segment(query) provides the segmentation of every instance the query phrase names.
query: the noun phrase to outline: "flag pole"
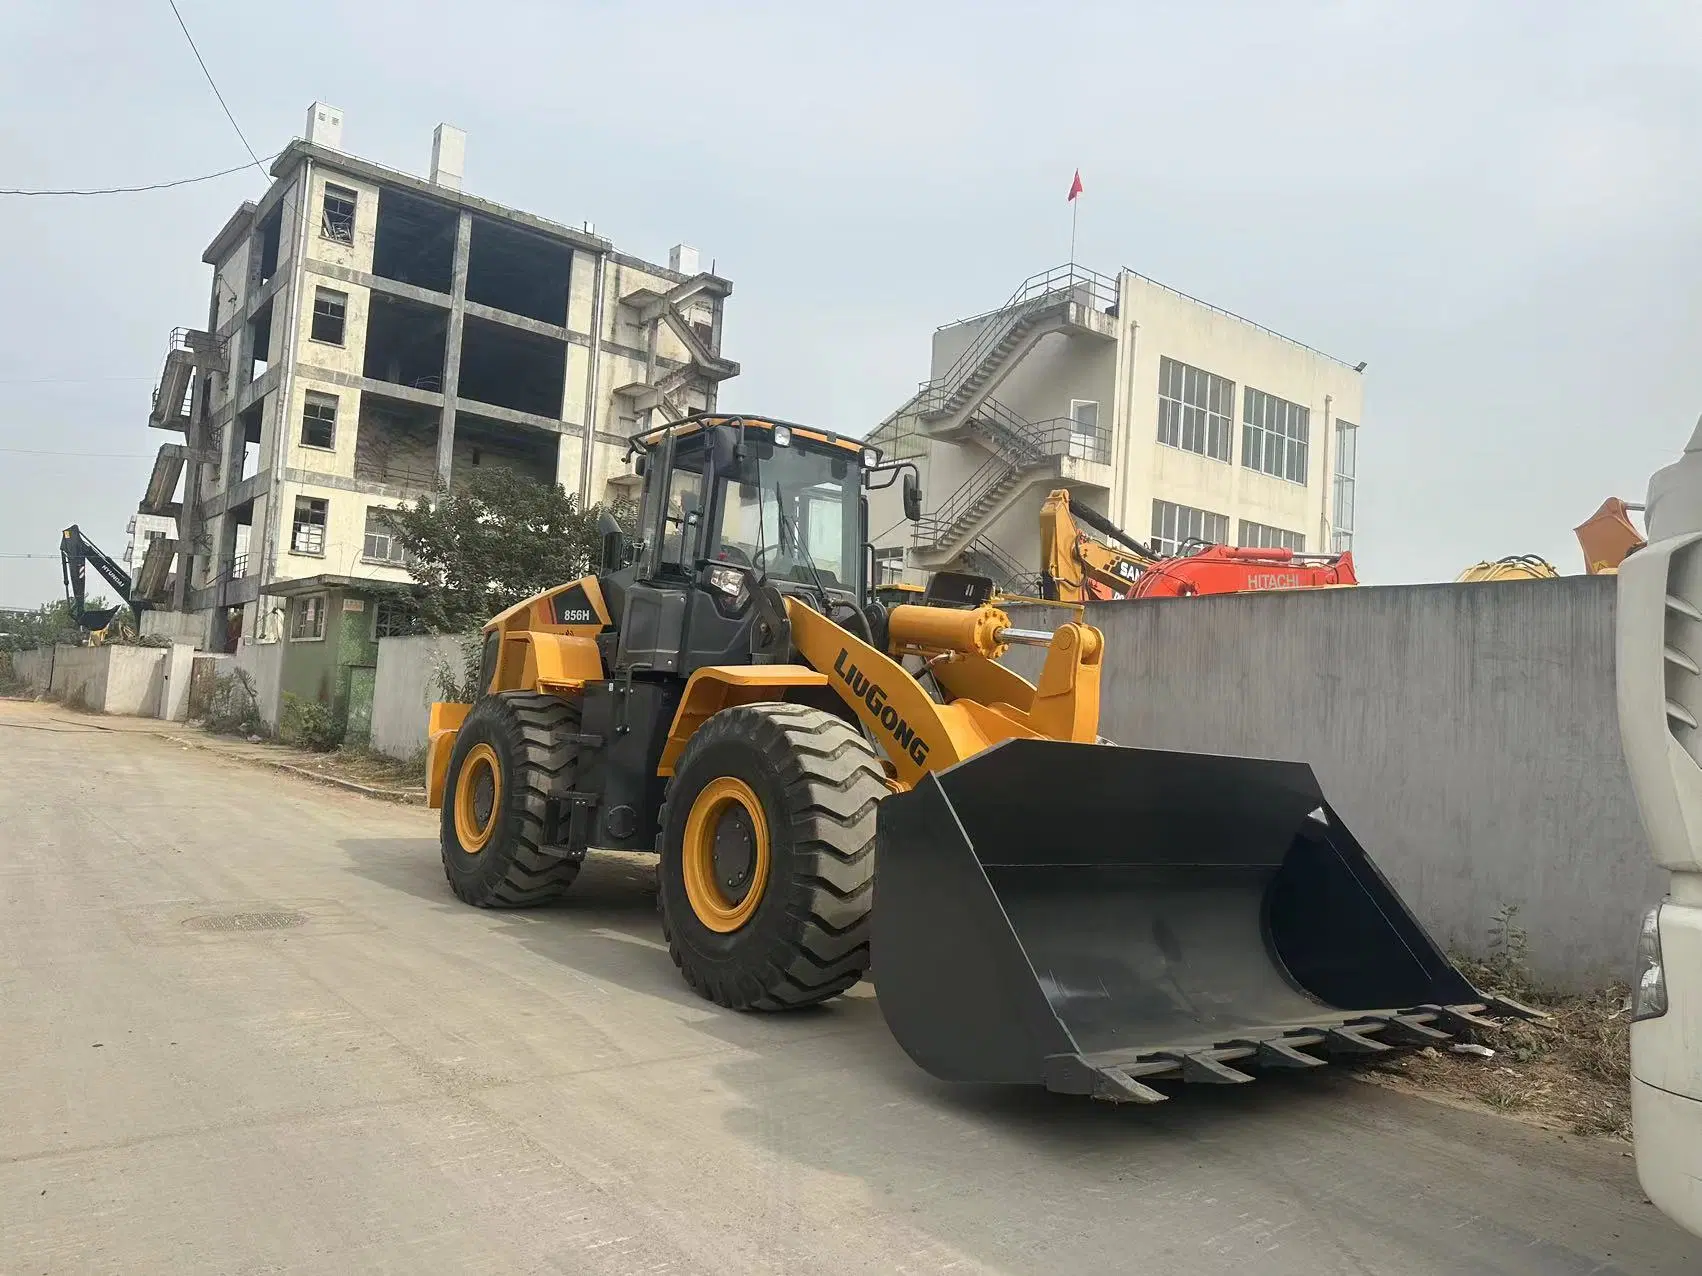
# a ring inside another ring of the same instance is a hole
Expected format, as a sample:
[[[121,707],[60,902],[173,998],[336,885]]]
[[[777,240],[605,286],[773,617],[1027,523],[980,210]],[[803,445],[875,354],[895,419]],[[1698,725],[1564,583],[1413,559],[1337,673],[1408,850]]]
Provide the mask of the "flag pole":
[[[1072,214],[1069,263],[1072,273],[1076,258],[1077,231],[1079,212],[1079,200],[1084,188],[1078,168],[1074,173],[1068,196]]]

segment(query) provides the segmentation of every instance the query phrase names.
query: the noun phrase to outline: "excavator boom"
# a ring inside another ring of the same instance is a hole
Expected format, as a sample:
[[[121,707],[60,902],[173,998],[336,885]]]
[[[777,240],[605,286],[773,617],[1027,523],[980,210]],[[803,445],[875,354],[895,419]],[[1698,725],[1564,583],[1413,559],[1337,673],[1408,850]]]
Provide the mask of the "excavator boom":
[[[1043,595],[1071,602],[1125,598],[1171,597],[1357,585],[1351,552],[1311,555],[1290,550],[1213,545],[1190,554],[1161,557],[1086,505],[1072,505],[1068,489],[1052,490],[1041,508],[1040,531]],[[1079,521],[1118,543],[1110,545],[1088,536],[1077,525]]]

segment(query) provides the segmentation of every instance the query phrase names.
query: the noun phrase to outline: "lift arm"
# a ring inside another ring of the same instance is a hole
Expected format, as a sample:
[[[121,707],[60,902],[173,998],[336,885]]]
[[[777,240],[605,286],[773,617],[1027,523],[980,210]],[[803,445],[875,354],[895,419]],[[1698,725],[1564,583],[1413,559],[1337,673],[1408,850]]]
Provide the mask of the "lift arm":
[[[62,531],[61,550],[62,569],[67,599],[73,621],[86,631],[95,632],[106,628],[120,607],[90,610],[86,608],[85,579],[86,565],[92,564],[101,577],[117,592],[123,606],[132,606],[132,578],[119,564],[81,533],[77,524]]]

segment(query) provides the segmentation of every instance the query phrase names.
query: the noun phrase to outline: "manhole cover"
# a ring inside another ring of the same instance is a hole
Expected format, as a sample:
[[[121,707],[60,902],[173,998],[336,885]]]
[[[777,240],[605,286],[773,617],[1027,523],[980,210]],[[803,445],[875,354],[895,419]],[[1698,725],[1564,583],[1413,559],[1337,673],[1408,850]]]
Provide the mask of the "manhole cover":
[[[219,932],[242,932],[286,929],[304,924],[309,919],[305,913],[291,911],[271,912],[245,912],[199,916],[187,919],[182,925],[193,930]]]

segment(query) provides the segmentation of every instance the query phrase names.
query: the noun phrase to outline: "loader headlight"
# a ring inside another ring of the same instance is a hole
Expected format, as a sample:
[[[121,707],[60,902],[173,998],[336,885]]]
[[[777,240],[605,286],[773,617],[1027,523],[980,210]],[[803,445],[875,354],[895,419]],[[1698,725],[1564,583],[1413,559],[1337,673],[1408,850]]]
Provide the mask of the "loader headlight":
[[[870,447],[862,449],[862,462],[864,467],[871,469],[875,467],[879,464],[880,454],[877,449]]]
[[[1638,944],[1636,975],[1633,982],[1632,1003],[1632,1022],[1660,1017],[1667,1012],[1668,1002],[1661,948],[1659,928],[1660,906],[1658,905],[1646,913],[1642,921]]]
[[[788,426],[776,425],[773,430],[773,442],[778,447],[788,447],[792,440],[792,431]]]
[[[715,565],[709,568],[708,582],[713,589],[731,599],[738,599],[744,590],[747,577],[747,573],[736,567]]]

